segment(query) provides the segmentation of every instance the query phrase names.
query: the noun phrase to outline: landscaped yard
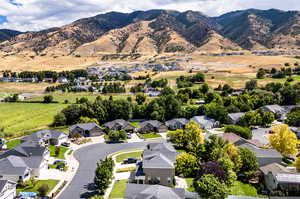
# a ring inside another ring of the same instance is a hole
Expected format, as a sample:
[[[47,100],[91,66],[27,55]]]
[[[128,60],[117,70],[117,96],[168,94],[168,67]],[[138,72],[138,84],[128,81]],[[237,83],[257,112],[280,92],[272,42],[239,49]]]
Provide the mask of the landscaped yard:
[[[139,136],[145,139],[148,139],[159,138],[162,136],[160,134],[154,133],[147,133],[145,134],[138,134]]]
[[[54,146],[50,145],[49,148],[50,152],[50,156],[53,157],[60,159],[65,159],[65,154],[68,149],[68,148],[62,146],[58,146],[60,147],[60,151],[58,155],[59,156],[55,156],[55,150],[56,146]]]
[[[37,189],[43,185],[43,184],[47,184],[49,188],[49,191],[46,193],[49,193],[59,182],[59,180],[38,180],[34,186],[27,186],[21,189],[17,189],[17,193],[24,192],[33,192],[38,193]]]
[[[141,127],[139,126],[140,122],[130,122],[130,124],[136,128],[137,128]]]
[[[253,197],[257,197],[259,196],[257,192],[256,188],[248,184],[245,184],[239,181],[236,181],[232,187],[231,186],[230,194],[234,195],[249,196]]]
[[[121,154],[116,156],[116,162],[123,162],[124,159],[129,158],[141,158],[142,151],[135,151],[137,152],[133,152],[123,153]]]
[[[8,149],[11,149],[21,144],[23,142],[19,139],[15,139],[17,140],[12,140],[7,142],[6,144]]]
[[[118,180],[120,181],[116,181],[111,192],[109,197],[110,199],[115,198],[124,198],[126,188],[127,180]]]
[[[62,104],[53,104],[31,103],[0,103],[0,122],[1,120],[0,128],[4,128],[4,132],[6,133],[8,137],[16,137],[24,135],[29,134],[35,131],[47,128],[53,121],[54,115],[68,105]]]
[[[187,190],[191,192],[195,192],[193,185],[193,178],[187,178],[185,179],[188,187]]]

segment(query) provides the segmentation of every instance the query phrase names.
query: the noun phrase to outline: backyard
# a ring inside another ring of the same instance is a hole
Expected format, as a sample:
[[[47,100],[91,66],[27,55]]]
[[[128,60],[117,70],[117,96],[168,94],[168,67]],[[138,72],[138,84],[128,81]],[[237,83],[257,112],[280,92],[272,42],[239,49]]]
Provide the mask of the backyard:
[[[23,188],[17,189],[17,193],[24,192],[33,192],[38,193],[38,192],[39,186],[40,188],[43,184],[47,184],[49,188],[48,192],[46,193],[48,193],[60,182],[57,180],[39,180],[37,181],[31,185],[26,186]]]

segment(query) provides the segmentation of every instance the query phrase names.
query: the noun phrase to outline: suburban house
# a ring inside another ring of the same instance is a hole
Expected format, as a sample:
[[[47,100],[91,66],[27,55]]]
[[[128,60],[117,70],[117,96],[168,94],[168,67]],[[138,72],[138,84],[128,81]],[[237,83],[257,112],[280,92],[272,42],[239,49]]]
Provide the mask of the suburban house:
[[[22,140],[25,141],[33,141],[40,144],[40,145],[44,145],[48,144],[53,145],[59,145],[64,142],[67,142],[68,140],[68,135],[62,132],[54,130],[41,130],[43,131],[39,131],[32,134],[23,138]]]
[[[233,133],[224,133],[222,136],[222,138],[230,143],[235,145],[236,146],[241,146],[243,144],[248,143],[260,148],[264,146],[265,145],[261,144],[259,140],[252,139],[248,140],[241,137]]]
[[[142,161],[137,163],[136,171],[131,174],[129,181],[133,183],[142,184],[158,184],[166,186],[172,186],[174,182],[175,174],[175,168],[176,158],[179,154],[170,143],[152,143],[147,145],[147,149],[143,153],[142,157]]]
[[[0,180],[0,198],[3,199],[14,199],[16,196],[16,183],[8,180]]]
[[[264,166],[272,163],[276,163],[281,164],[283,156],[282,158],[282,156],[279,152],[274,149],[263,149],[258,147],[254,145],[249,143],[246,143],[241,145],[238,147],[242,147],[247,148],[253,152],[256,156],[258,160],[259,166]]]
[[[2,159],[0,159],[0,180],[9,180],[15,182],[22,181],[26,181],[30,179],[30,174],[31,170],[27,165],[25,162],[21,157],[15,156],[12,155]]]
[[[130,183],[126,185],[125,199],[146,199],[144,198],[151,199],[198,199],[198,194],[189,192],[184,189],[180,188],[173,188],[159,185],[155,185],[135,184],[130,184]]]
[[[168,130],[167,126],[160,122],[161,121],[153,120],[147,120],[149,121],[145,121],[139,124],[140,125],[140,129],[139,127],[138,132],[143,133],[152,133],[150,132],[159,133],[166,133]]]
[[[4,158],[7,158],[11,156],[16,156],[22,159],[25,163],[31,170],[31,176],[36,177],[38,177],[40,174],[42,172],[48,168],[48,163],[50,156],[50,152],[47,147],[42,146],[36,143],[31,141],[27,141],[16,147],[7,151],[4,153],[0,155],[0,160]]]
[[[201,128],[205,130],[207,129],[218,128],[220,126],[220,122],[217,121],[213,119],[206,116],[194,116],[194,117],[190,119],[192,120],[199,124]]]
[[[228,122],[232,124],[237,124],[237,123],[240,119],[242,117],[246,114],[242,112],[238,112],[240,113],[232,113],[228,114]]]
[[[69,82],[67,78],[65,77],[58,77],[57,82],[60,83],[68,83]]]
[[[165,123],[168,128],[169,129],[171,130],[184,129],[186,124],[190,121],[184,118],[176,118],[171,120],[165,122]]]
[[[131,125],[128,121],[121,119],[116,119],[118,120],[114,120],[110,122],[104,123],[104,125],[103,125],[106,129],[109,133],[109,131],[118,130],[124,130],[128,132],[134,132],[135,128],[135,127]]]
[[[283,107],[279,105],[267,105],[262,108],[264,112],[271,112],[277,115],[280,119],[284,119],[287,113],[287,109],[286,109]]]
[[[70,134],[70,135],[68,136],[73,137],[77,135],[85,137],[88,137],[101,136],[103,133],[102,129],[95,123],[79,123],[74,125],[69,128]]]
[[[260,167],[260,171],[262,172],[264,178],[265,184],[268,190],[271,191],[275,190],[279,188],[282,190],[293,191],[300,191],[300,173],[294,173],[289,170],[285,167],[281,165],[276,163],[271,163],[273,164],[266,165],[262,167]]]

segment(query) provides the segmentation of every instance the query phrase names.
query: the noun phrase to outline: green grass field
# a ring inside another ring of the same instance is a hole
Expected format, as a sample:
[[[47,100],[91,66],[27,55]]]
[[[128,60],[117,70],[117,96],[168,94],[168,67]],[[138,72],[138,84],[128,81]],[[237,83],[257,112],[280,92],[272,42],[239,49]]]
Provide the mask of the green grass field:
[[[253,197],[257,197],[259,196],[257,192],[256,188],[248,184],[243,183],[239,181],[236,181],[232,187],[231,186],[230,194],[234,195],[249,196]]]
[[[128,180],[119,180],[117,181],[116,181],[110,194],[109,199],[118,198],[124,198],[125,192],[127,181]]]
[[[160,134],[154,133],[148,133],[144,134],[137,134],[144,139],[150,139],[159,138],[162,136]]]
[[[27,186],[21,189],[17,189],[17,193],[24,192],[33,192],[38,193],[38,188],[44,184],[47,184],[49,188],[48,192],[46,193],[48,193],[57,185],[59,181],[57,180],[38,180],[34,186]]]
[[[3,128],[5,133],[8,134],[8,137],[16,137],[31,133],[37,130],[44,129],[53,122],[53,117],[61,110],[68,105],[62,104],[53,104],[31,103],[0,103],[0,127]]]
[[[193,178],[185,178],[188,188],[186,189],[191,192],[195,192],[193,185]]]
[[[129,158],[141,158],[142,151],[135,151],[137,152],[133,152],[123,153],[121,154],[116,156],[116,162],[123,162],[124,159]]]
[[[23,142],[21,140],[17,139],[16,140],[8,141],[6,144],[8,149],[11,149],[21,144]]]
[[[69,149],[65,147],[61,146],[60,147],[60,152],[57,157],[56,155],[55,157],[55,150],[56,146],[54,146],[50,145],[49,148],[50,152],[50,156],[53,157],[57,158],[58,159],[65,159],[65,155],[66,151],[70,150]]]

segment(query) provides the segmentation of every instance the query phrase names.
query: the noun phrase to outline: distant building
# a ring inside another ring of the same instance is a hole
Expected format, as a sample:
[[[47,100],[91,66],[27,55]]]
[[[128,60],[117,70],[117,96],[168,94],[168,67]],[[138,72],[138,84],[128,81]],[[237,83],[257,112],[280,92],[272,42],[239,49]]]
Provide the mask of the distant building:
[[[59,77],[57,80],[58,83],[68,83],[69,82],[67,78],[65,77]]]
[[[62,132],[54,130],[41,130],[23,138],[22,139],[22,140],[27,141],[33,141],[40,144],[40,145],[44,145],[48,144],[53,145],[59,145],[64,142],[67,142],[68,140],[68,135]]]
[[[107,130],[107,131],[120,130],[124,130],[128,132],[134,132],[135,128],[135,127],[130,124],[129,122],[122,119],[118,119],[110,122],[108,122],[103,125]]]
[[[181,129],[185,128],[185,125],[190,121],[184,118],[176,118],[165,122],[166,126],[171,130]]]
[[[69,128],[70,132],[70,137],[75,137],[73,136],[79,135],[84,137],[88,137],[101,136],[103,133],[102,129],[95,123],[79,123],[74,125]]]
[[[206,116],[195,116],[190,120],[194,121],[199,124],[201,128],[206,130],[207,129],[218,128],[220,126],[220,122],[217,121],[213,119]]]
[[[149,121],[145,121],[139,124],[140,128],[139,127],[138,132],[143,133],[166,133],[168,130],[167,126],[160,122],[161,121],[153,120],[147,120]]]
[[[239,113],[234,113],[228,114],[228,117],[229,123],[233,124],[237,124],[237,123],[240,119],[242,117],[246,114],[242,112]]]

